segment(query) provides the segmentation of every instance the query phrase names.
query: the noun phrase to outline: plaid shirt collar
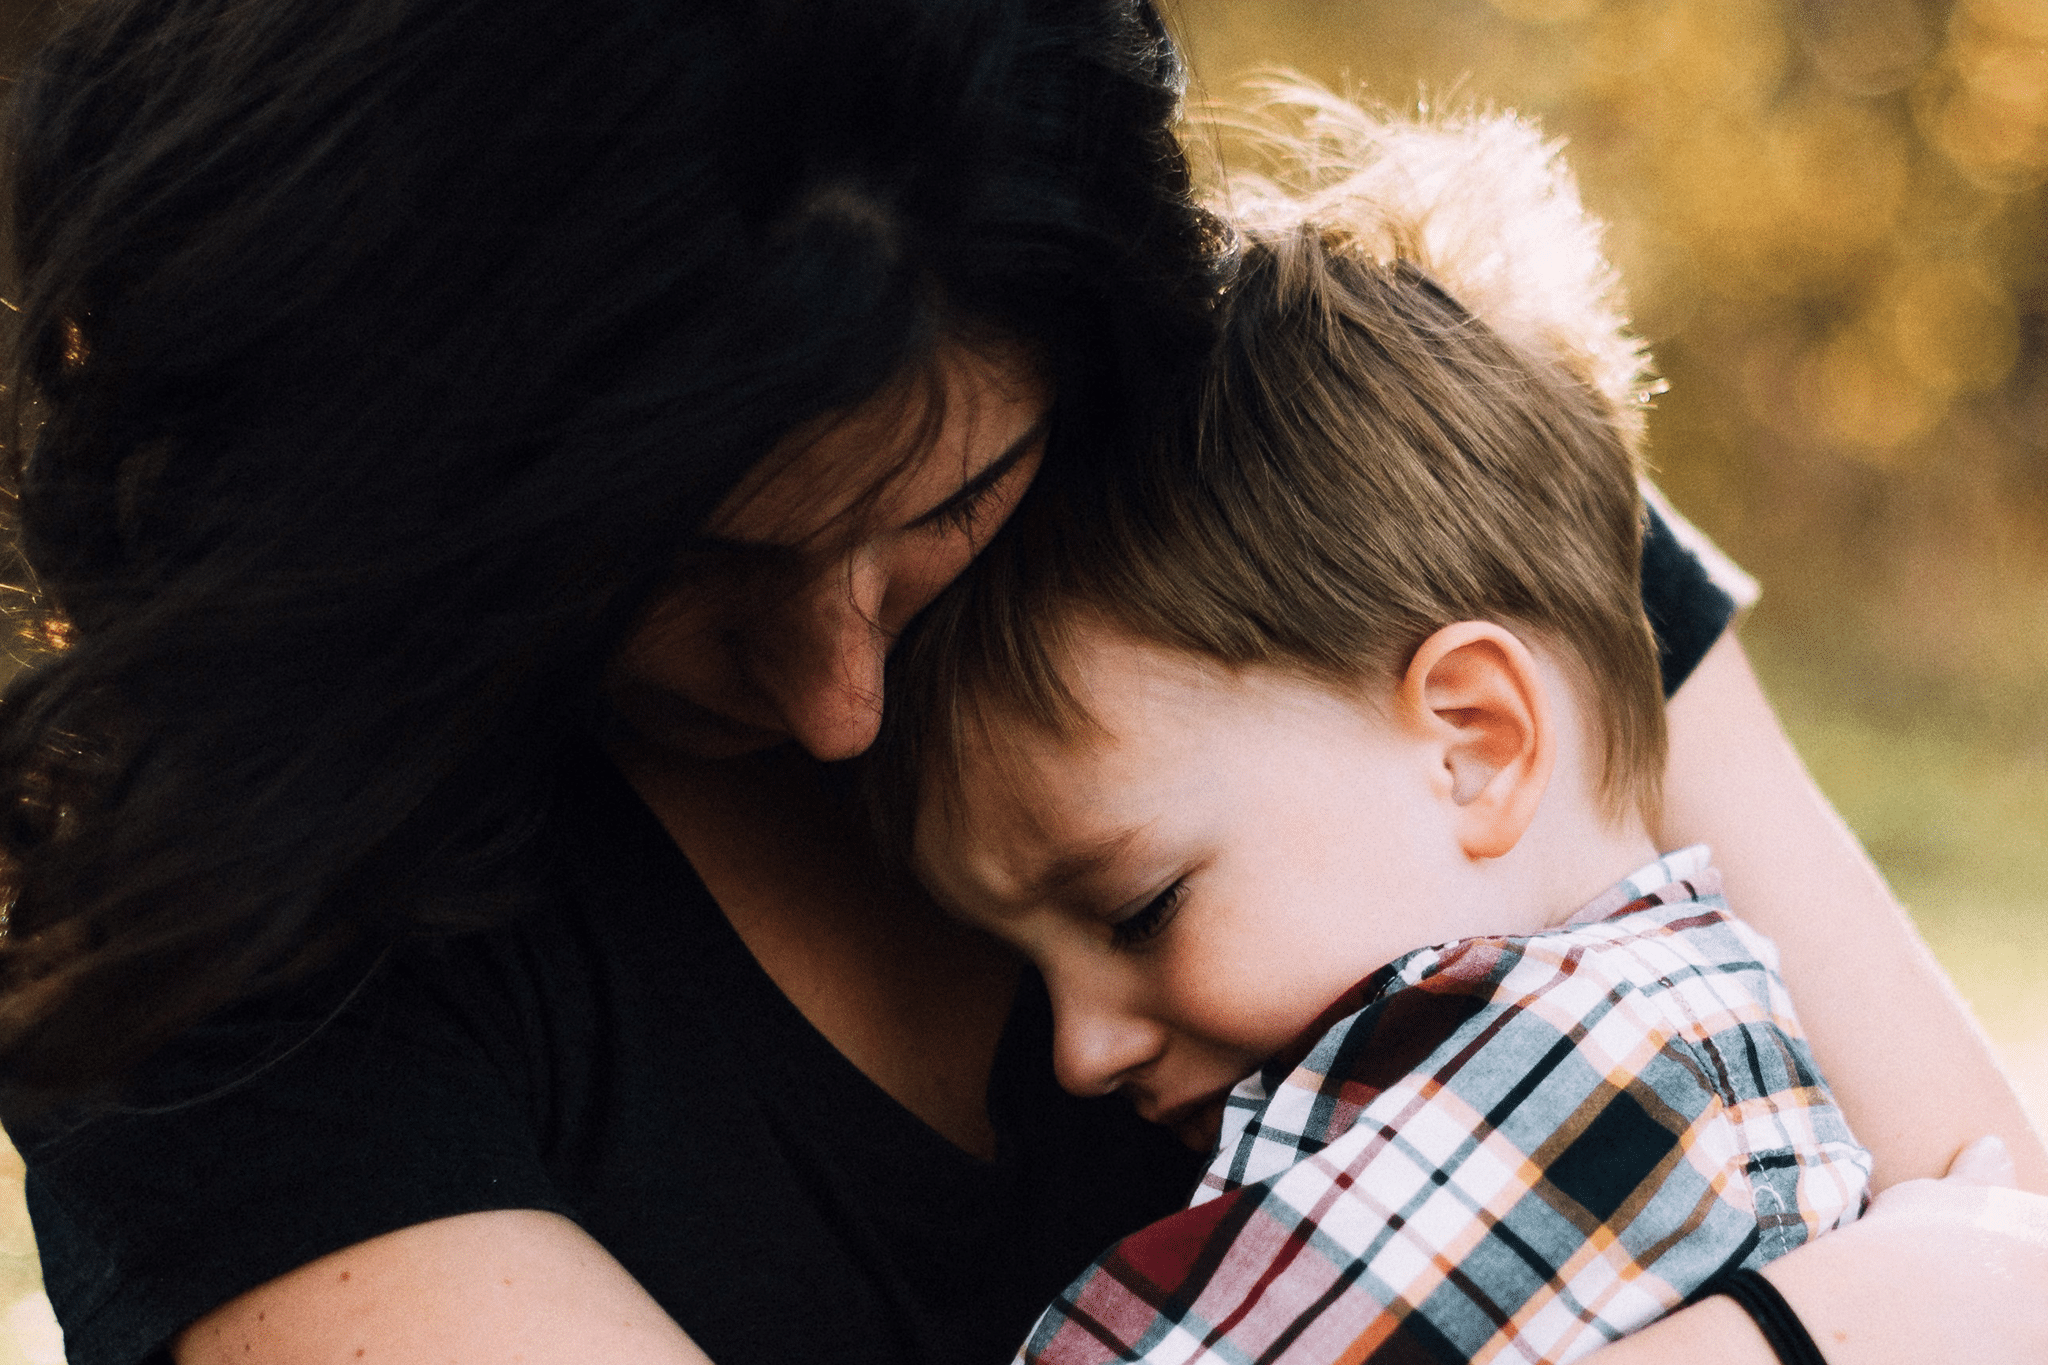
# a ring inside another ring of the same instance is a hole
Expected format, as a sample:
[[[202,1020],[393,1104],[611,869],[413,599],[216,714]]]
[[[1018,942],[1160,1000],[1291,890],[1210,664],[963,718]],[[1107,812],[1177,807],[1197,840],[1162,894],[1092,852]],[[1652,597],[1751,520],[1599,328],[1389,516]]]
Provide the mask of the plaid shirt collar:
[[[1267,1104],[1272,1095],[1334,1029],[1384,996],[1420,954],[1435,954],[1443,944],[1409,953],[1379,968],[1340,995],[1278,1053],[1232,1090],[1221,1125],[1215,1153],[1228,1153],[1237,1146],[1247,1123]],[[1712,866],[1710,846],[1698,843],[1660,857],[1612,885],[1562,922],[1560,928],[1584,926],[1668,904],[1709,900],[1721,905],[1721,874]],[[1204,1179],[1204,1190],[1211,1188],[1211,1179]]]

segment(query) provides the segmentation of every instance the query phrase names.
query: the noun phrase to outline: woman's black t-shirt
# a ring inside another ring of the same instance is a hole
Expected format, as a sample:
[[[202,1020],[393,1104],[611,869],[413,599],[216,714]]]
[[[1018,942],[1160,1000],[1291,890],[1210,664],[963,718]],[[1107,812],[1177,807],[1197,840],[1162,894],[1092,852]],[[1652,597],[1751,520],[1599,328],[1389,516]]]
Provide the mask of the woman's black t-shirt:
[[[1035,981],[1022,991],[997,1059],[989,1096],[999,1155],[984,1162],[949,1144],[870,1082],[808,1023],[758,966],[658,823],[617,775],[595,755],[570,773],[561,843],[575,852],[560,902],[508,926],[396,955],[320,1027],[234,1024],[200,1032],[179,1049],[195,1076],[230,1069],[242,1080],[208,1097],[164,1080],[179,1102],[74,1121],[44,1117],[9,1124],[28,1161],[29,1204],[71,1365],[133,1365],[158,1359],[178,1329],[228,1299],[324,1254],[403,1226],[489,1208],[541,1209],[568,1215],[608,1249],[719,1365],[825,1361],[995,1365],[1008,1359],[1039,1309],[1108,1242],[1183,1203],[1201,1162],[1115,1099],[1082,1101],[1061,1093],[1050,1075],[1050,1013]],[[1645,545],[1645,601],[1661,642],[1667,689],[1675,688],[1725,627],[1734,605],[1658,520]]]

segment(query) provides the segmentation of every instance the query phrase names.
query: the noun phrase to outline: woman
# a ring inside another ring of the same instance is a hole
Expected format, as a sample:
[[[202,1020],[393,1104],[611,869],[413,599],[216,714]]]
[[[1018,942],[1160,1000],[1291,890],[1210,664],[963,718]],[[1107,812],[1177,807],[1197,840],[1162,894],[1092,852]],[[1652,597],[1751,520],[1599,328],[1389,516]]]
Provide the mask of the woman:
[[[0,736],[13,889],[1,1057],[49,1279],[75,1365],[148,1360],[995,1360],[1089,1254],[1185,1194],[1190,1160],[1118,1108],[1063,1099],[1044,1070],[1044,1006],[1005,958],[875,871],[823,768],[873,738],[887,643],[1039,480],[1113,477],[1118,438],[1202,351],[1217,254],[1171,135],[1178,72],[1144,0],[594,0],[574,7],[531,0],[100,0],[47,51],[16,97],[15,190],[24,380],[45,422],[19,474],[23,547],[67,644],[13,687]],[[1890,1179],[1936,1174],[1963,1139],[2001,1130],[2040,1181],[2041,1152],[1876,881],[1805,782],[1722,629],[1728,605],[1662,540],[1652,568],[1676,673],[1700,661],[1673,706],[1672,838],[1709,838],[1785,955],[1824,1061]],[[1675,1321],[1701,1359],[1735,1359],[1750,1329],[1709,1304]],[[1844,1253],[1859,1272],[1928,1242],[1877,1223]],[[1898,1023],[1872,1027],[1833,977],[1896,1000]],[[1964,1228],[1966,1250],[2014,1245]]]

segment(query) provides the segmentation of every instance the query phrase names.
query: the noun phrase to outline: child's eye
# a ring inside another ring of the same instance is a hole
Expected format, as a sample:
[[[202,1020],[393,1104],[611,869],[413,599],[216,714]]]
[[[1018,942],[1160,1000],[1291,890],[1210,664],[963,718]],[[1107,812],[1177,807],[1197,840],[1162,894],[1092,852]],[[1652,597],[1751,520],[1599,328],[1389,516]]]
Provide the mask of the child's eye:
[[[1150,940],[1159,934],[1171,920],[1186,895],[1186,878],[1180,878],[1137,910],[1111,925],[1112,942],[1119,947],[1132,947]]]

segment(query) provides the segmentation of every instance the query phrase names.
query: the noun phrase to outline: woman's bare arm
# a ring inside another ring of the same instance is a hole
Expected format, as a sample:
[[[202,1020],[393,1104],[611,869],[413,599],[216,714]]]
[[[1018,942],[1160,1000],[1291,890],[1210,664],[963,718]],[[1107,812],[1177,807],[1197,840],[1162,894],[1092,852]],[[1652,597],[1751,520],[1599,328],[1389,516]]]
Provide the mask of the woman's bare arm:
[[[1788,986],[1819,1061],[1853,1130],[1876,1157],[1875,1186],[1941,1174],[1955,1152],[1985,1133],[1999,1134],[2012,1152],[2021,1188],[2048,1192],[2048,1153],[1959,998],[1860,845],[1819,791],[1785,737],[1732,632],[1713,648],[1669,705],[1671,748],[1660,842],[1665,847],[1710,843],[1735,911],[1777,941]]]
[[[575,1224],[554,1214],[517,1210],[469,1214],[402,1229],[326,1256],[238,1297],[200,1319],[176,1338],[173,1352],[177,1365],[507,1365],[523,1360],[536,1365],[711,1365],[707,1358],[619,1263]]]
[[[1906,1181],[1882,1193],[1864,1218],[1775,1260],[1764,1272],[1789,1302],[1830,1365],[1916,1365],[1953,1360],[2048,1361],[2048,1195],[1983,1184],[1967,1173],[1954,1179]],[[1594,1354],[1589,1365],[1776,1365],[1776,1357],[1747,1317],[1730,1299],[1716,1297],[1692,1306]]]

